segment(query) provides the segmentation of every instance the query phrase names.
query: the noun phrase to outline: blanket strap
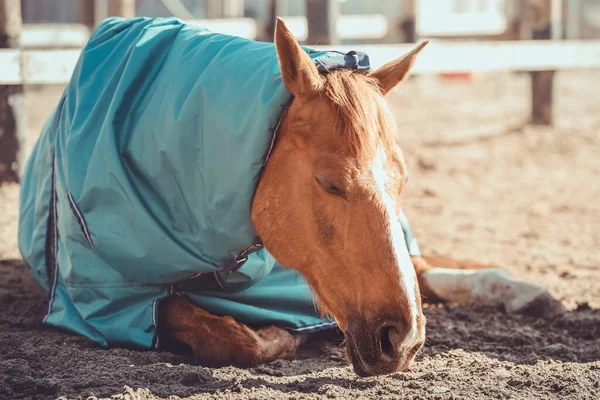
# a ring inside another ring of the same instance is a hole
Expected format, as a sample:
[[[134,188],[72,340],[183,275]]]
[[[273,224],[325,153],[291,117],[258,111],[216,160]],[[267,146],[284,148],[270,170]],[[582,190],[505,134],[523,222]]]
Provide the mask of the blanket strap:
[[[253,242],[253,244],[239,253],[238,256],[226,259],[221,262],[220,269],[212,272],[198,273],[192,276],[170,284],[169,291],[171,294],[175,293],[192,292],[202,290],[213,290],[226,289],[222,282],[226,280],[227,276],[241,268],[248,259],[249,255],[264,248],[262,241],[258,235]],[[235,288],[239,289],[245,285],[238,285]]]
[[[264,248],[261,238],[257,236],[254,241],[253,244],[241,252],[237,257],[233,258],[225,259],[222,263],[222,268],[218,272],[222,274],[229,274],[238,270],[248,259],[249,255]]]

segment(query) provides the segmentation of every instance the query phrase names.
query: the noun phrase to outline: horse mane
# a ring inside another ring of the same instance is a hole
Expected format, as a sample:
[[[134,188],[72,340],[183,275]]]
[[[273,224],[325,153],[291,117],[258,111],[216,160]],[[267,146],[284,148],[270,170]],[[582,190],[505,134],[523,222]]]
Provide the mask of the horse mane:
[[[341,139],[354,155],[372,156],[380,143],[390,149],[395,143],[395,124],[388,106],[375,79],[362,73],[342,69],[333,71],[327,74],[323,90],[324,95],[328,99],[337,115],[335,131],[341,135]]]

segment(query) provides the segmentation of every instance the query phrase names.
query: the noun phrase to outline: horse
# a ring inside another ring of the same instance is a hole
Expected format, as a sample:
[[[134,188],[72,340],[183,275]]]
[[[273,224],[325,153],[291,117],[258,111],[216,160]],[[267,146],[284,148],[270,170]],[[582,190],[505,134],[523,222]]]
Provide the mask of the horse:
[[[399,130],[385,96],[406,79],[418,56],[429,43],[424,41],[405,54],[373,71],[347,69],[321,70],[279,17],[276,23],[274,44],[281,80],[293,97],[281,115],[267,159],[261,169],[250,206],[249,217],[260,241],[251,246],[252,251],[264,248],[279,264],[305,278],[320,316],[344,332],[347,357],[358,376],[373,376],[408,370],[425,341],[426,318],[423,312],[423,302],[501,305],[509,312],[536,312],[545,316],[563,312],[563,306],[541,285],[514,279],[503,270],[477,262],[409,252],[402,223],[400,196],[409,181],[405,156],[398,142]],[[107,207],[101,218],[109,220],[116,211],[109,200],[93,205],[79,195],[75,184],[65,191],[60,169],[68,169],[66,181],[85,167],[79,162],[69,170],[66,161],[57,163],[57,175],[38,181],[32,173],[21,190],[25,195],[36,185],[45,185],[44,194],[64,190],[64,194],[50,196],[49,214],[41,213],[44,223],[31,223],[33,206],[41,202],[26,196],[21,210],[20,249],[29,265],[47,265],[33,275],[52,293],[46,322],[65,327],[64,319],[75,318],[67,328],[102,342],[98,320],[106,324],[109,307],[113,313],[132,314],[131,320],[155,314],[158,339],[189,345],[198,363],[209,366],[250,366],[293,357],[309,335],[270,322],[257,326],[206,309],[168,284],[168,296],[150,303],[156,314],[145,308],[133,310],[128,295],[90,310],[81,304],[74,318],[60,312],[75,307],[75,298],[87,300],[90,292],[70,283],[57,264],[75,265],[77,256],[99,254],[98,264],[112,251],[122,259],[139,250],[122,239],[102,254],[102,233],[90,210]],[[33,252],[29,246],[30,225],[42,226],[47,246],[45,252]],[[111,326],[102,331],[105,336],[113,335],[117,344],[127,327]],[[137,291],[152,286],[160,273],[150,267],[152,276],[135,287]],[[42,161],[55,168],[55,157],[37,155],[29,163],[29,168]],[[70,208],[74,222],[59,224]],[[109,179],[114,171],[107,175],[93,172],[96,180]],[[127,196],[129,207],[146,207]],[[132,164],[138,155],[120,154]],[[179,238],[173,241],[182,249],[188,245]],[[140,272],[132,272],[126,278],[132,282]],[[178,224],[175,231],[181,232],[189,227]],[[248,260],[248,252],[233,261]],[[45,220],[59,220],[46,228]],[[117,112],[111,123],[124,117]],[[82,130],[71,127],[71,136]],[[83,186],[94,184],[87,178]],[[121,234],[115,227],[110,234]],[[127,225],[136,224],[132,216]],[[120,25],[114,32],[125,31]]]

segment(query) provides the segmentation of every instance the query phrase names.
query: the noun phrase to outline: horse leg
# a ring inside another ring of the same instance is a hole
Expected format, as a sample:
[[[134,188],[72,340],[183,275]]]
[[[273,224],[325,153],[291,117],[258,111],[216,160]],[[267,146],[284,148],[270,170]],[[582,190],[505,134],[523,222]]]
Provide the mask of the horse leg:
[[[441,256],[424,256],[411,258],[415,267],[422,296],[424,301],[430,303],[442,303],[449,302],[463,305],[478,304],[497,306],[502,305],[507,312],[549,317],[564,312],[565,309],[561,302],[553,297],[544,286],[535,283],[519,280],[514,278],[504,270],[470,260],[456,260]]]
[[[213,315],[198,307],[182,296],[174,296],[161,301],[159,313],[159,334],[162,338],[178,341],[190,346],[198,363],[205,366],[216,367],[231,365],[242,367],[249,367],[279,359],[290,359],[294,357],[297,346],[304,340],[305,336],[294,336],[284,329],[274,326],[253,330],[230,317],[221,317]]]

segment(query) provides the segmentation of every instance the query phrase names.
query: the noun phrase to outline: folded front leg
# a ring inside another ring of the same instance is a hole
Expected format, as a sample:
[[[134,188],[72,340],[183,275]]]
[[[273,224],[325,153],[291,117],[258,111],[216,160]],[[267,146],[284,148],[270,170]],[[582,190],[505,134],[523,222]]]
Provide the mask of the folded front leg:
[[[292,359],[295,355],[296,349],[302,339],[279,327],[270,326],[256,331],[230,317],[221,317],[213,315],[198,307],[182,296],[174,296],[162,301],[159,314],[160,335],[169,339],[179,341],[190,346],[198,363],[205,366],[216,367],[231,365],[242,367],[248,367],[272,361],[276,359]]]

